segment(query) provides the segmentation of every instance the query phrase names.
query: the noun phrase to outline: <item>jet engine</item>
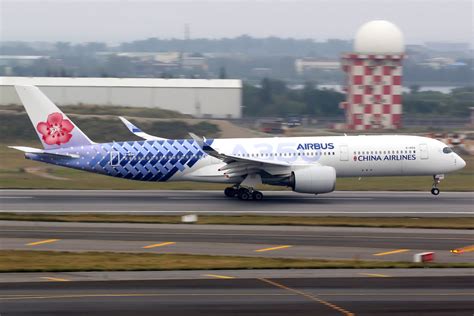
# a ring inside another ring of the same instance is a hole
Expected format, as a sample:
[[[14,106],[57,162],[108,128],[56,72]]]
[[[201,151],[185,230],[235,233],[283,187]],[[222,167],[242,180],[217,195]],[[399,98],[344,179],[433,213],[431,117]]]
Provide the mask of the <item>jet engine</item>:
[[[328,166],[301,166],[293,170],[290,177],[289,185],[295,192],[304,193],[311,193],[315,194],[322,193],[328,193],[334,191],[336,182],[336,172],[335,168]]]

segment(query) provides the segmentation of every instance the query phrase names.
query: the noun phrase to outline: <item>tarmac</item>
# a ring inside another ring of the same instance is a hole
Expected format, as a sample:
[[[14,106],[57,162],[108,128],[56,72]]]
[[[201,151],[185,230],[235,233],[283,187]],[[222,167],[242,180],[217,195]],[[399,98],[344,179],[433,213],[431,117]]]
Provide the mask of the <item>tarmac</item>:
[[[240,315],[244,314],[259,315],[406,315],[472,315],[474,304],[472,300],[474,278],[470,276],[426,277],[367,277],[350,278],[345,277],[303,278],[198,279],[176,280],[87,281],[77,282],[56,281],[9,283],[2,283],[0,289],[0,302],[3,315],[199,315]]]
[[[330,269],[134,271],[13,273],[2,273],[0,279],[0,297],[1,315],[239,315],[255,315],[473,315],[474,275],[470,268],[425,268],[421,269]],[[103,251],[135,253],[180,253],[295,258],[412,261],[415,253],[435,251],[435,262],[474,262],[472,230],[438,229],[369,228],[233,225],[79,223],[0,221],[0,250]],[[303,195],[290,192],[265,192],[265,200],[258,202],[224,198],[221,191],[92,191],[4,190],[0,193],[0,210],[4,212],[27,213],[61,213],[196,214],[236,214],[328,216],[409,216],[424,221],[427,217],[473,216],[474,193],[443,192],[435,198],[427,192],[339,192],[318,196]],[[461,253],[453,254],[452,249],[463,249]]]

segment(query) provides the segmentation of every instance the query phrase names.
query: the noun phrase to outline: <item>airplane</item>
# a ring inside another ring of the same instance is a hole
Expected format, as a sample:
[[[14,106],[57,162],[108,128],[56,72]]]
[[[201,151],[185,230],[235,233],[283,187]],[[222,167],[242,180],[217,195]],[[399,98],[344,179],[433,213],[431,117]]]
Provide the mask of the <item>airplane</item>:
[[[51,164],[120,178],[143,181],[191,181],[230,184],[224,191],[226,197],[236,197],[241,200],[263,200],[263,193],[255,189],[262,184],[289,187],[295,192],[314,194],[328,193],[334,191],[337,178],[347,177],[398,176],[421,176],[428,175],[433,177],[432,194],[437,196],[440,192],[438,185],[446,173],[462,169],[466,165],[465,161],[442,142],[427,137],[398,135],[298,137],[207,139],[190,133],[190,139],[166,139],[147,134],[124,118],[120,118],[129,130],[144,141],[126,141],[103,143],[94,143],[51,101],[36,86],[14,86],[43,145],[43,149],[20,146],[9,146],[25,153],[25,158]]]

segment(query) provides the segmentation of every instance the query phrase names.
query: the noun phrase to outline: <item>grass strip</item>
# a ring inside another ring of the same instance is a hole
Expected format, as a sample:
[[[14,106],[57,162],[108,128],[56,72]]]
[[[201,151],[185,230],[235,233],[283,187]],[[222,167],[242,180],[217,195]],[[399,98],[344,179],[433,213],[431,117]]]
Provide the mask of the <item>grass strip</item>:
[[[4,250],[0,252],[0,272],[50,272],[73,271],[116,271],[167,270],[207,270],[230,269],[259,269],[330,268],[418,268],[422,267],[451,268],[474,268],[474,263],[434,263],[424,264],[405,262],[370,261],[348,260],[325,260],[303,259],[271,258],[231,256],[196,255],[184,254],[161,254],[101,252],[89,252],[79,253],[71,252],[37,251]]]
[[[474,229],[474,217],[424,217],[420,218],[414,217],[338,217],[334,216],[318,217],[290,216],[270,216],[248,215],[235,216],[213,215],[203,215],[198,217],[198,224],[244,225],[285,225],[308,226],[327,226],[350,227],[373,227],[396,228],[430,228],[459,229]],[[116,223],[149,223],[176,224],[181,223],[181,216],[153,215],[132,215],[122,214],[118,215],[108,214],[30,214],[0,213],[0,220],[33,221],[68,222],[93,222]]]

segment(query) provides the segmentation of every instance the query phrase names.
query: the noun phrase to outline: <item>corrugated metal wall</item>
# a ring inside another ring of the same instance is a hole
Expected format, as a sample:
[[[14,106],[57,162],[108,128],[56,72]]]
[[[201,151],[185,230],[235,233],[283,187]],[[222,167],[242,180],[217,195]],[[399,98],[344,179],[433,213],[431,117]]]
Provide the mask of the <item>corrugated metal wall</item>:
[[[112,105],[142,107],[157,107],[163,109],[171,110],[199,117],[226,118],[241,118],[241,88],[233,87],[228,88],[220,87],[139,87],[103,87],[97,86],[93,87],[85,86],[45,86],[37,85],[52,101],[59,105],[91,104],[96,105]],[[21,103],[12,85],[0,85],[0,105],[17,104]]]

